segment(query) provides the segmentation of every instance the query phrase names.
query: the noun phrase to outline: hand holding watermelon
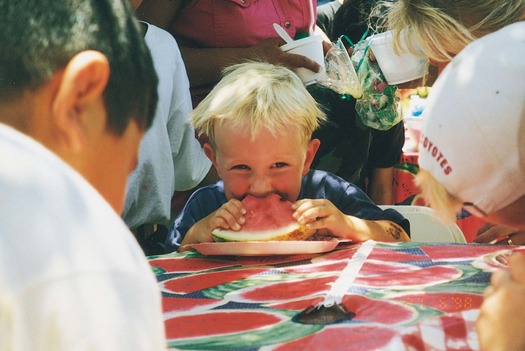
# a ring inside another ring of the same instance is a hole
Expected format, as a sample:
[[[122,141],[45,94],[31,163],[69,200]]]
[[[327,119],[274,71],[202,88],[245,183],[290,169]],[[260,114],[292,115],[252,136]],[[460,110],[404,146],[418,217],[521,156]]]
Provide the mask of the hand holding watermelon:
[[[334,236],[342,239],[356,241],[376,240],[377,241],[411,241],[406,233],[400,226],[393,222],[385,220],[367,220],[345,214],[338,209],[330,200],[324,199],[303,199],[297,201],[291,208],[295,210],[294,218],[308,229],[317,230],[318,234]]]
[[[189,230],[182,243],[182,245],[194,243],[207,242],[213,242],[212,232],[218,228],[222,228],[226,230],[236,231],[240,230],[242,225],[246,222],[245,213],[246,215],[246,210],[241,202],[236,199],[231,199],[225,203],[218,209],[196,223]]]
[[[257,197],[249,195],[242,201],[243,210],[243,214],[241,226],[224,225],[220,225],[211,233],[216,241],[269,241],[292,240],[304,240],[315,234],[315,229],[308,229],[303,225],[299,224],[293,216],[292,202],[281,199],[278,194],[272,194],[265,197]]]
[[[330,201],[326,199],[303,199],[296,202],[292,207],[295,211],[294,214],[294,218],[300,223],[311,229],[319,230],[321,234],[329,234],[337,237],[344,238],[350,233],[354,232],[354,225],[348,216],[343,213]]]

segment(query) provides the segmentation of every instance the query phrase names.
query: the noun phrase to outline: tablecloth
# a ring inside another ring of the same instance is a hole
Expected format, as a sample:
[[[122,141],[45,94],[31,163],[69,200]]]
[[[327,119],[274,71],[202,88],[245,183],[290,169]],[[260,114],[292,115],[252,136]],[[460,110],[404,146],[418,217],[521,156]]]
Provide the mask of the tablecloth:
[[[371,249],[365,260],[353,262],[363,244],[340,246],[335,250],[324,254],[256,257],[204,256],[194,251],[149,257],[162,291],[167,336],[170,348],[185,350],[357,350],[478,350],[478,344],[474,324],[482,298],[482,294],[489,281],[491,272],[504,266],[500,258],[508,252],[508,247],[470,244],[381,243],[367,242]],[[304,324],[295,320],[299,312],[323,302],[337,281],[348,285],[340,303],[345,310],[355,313],[355,317],[328,324]],[[354,278],[337,280],[345,269],[358,264]]]

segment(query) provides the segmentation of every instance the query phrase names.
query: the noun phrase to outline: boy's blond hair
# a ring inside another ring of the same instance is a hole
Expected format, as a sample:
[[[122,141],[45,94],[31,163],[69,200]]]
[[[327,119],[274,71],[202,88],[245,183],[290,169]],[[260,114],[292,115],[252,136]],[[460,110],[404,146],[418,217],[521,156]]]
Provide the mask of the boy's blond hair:
[[[291,126],[296,126],[301,132],[305,145],[311,138],[312,134],[326,118],[319,106],[306,89],[298,76],[285,67],[261,62],[246,62],[229,67],[224,71],[225,75],[204,100],[199,104],[190,117],[198,134],[207,137],[211,145],[215,149],[215,130],[227,121],[231,127],[242,133],[249,132],[254,140],[262,129],[268,130],[275,135]]]
[[[389,8],[387,15],[382,22],[382,27],[393,31],[395,39],[395,46],[399,51],[401,31],[408,36],[407,49],[416,54],[423,52],[425,56],[436,62],[448,62],[472,41],[523,19],[525,8],[525,0],[453,0],[399,0],[386,2],[382,4]]]

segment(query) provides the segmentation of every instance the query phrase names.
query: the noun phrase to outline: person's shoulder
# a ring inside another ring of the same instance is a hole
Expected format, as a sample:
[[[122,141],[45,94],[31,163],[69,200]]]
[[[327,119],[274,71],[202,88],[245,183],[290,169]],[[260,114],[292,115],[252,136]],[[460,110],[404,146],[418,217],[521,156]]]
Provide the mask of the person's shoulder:
[[[152,35],[150,36],[161,38],[166,40],[175,42],[176,41],[174,37],[167,31],[153,24],[146,22],[142,22],[147,25],[148,29],[146,35]]]
[[[103,218],[107,222],[92,221],[93,226],[105,226],[113,222],[122,228],[120,218],[109,204],[87,180],[68,164],[51,151],[31,138],[21,133],[0,129],[0,142],[1,148],[4,152],[0,153],[0,163],[11,165],[0,172],[0,180],[2,187],[7,186],[11,189],[10,196],[27,195],[20,197],[18,201],[33,207],[52,202],[52,206],[42,206],[39,211],[57,216],[54,220],[60,220],[65,224],[77,220],[77,226],[95,218]],[[68,213],[73,215],[72,219],[68,217]],[[25,215],[32,215],[29,211]]]
[[[338,176],[332,173],[326,171],[320,170],[311,170],[303,179],[312,184],[325,184],[333,186],[342,187],[347,187],[352,184]]]
[[[32,138],[10,127],[0,124],[0,140],[2,153],[0,155],[0,162],[3,164],[9,164],[9,168],[2,168],[1,176],[2,182],[12,183],[12,189],[20,191],[24,189],[34,189],[33,197],[39,194],[55,195],[57,198],[67,192],[81,192],[90,193],[86,189],[87,181],[69,165],[63,161],[60,157],[44,146]],[[32,168],[33,172],[26,172]],[[43,186],[48,183],[50,186]],[[43,208],[44,211],[50,208]]]
[[[11,165],[0,169],[0,188],[10,190],[3,194],[3,202],[9,206],[0,206],[3,217],[0,221],[3,240],[11,243],[7,257],[17,256],[26,251],[27,245],[41,248],[32,253],[31,260],[37,266],[53,257],[65,263],[45,272],[49,275],[63,276],[66,272],[92,270],[107,270],[109,266],[118,267],[123,271],[136,269],[137,265],[144,265],[140,258],[140,249],[124,223],[107,201],[77,172],[57,156],[40,144],[23,134],[3,129],[0,124],[0,163]]]
[[[189,89],[189,83],[186,72],[185,64],[178,44],[175,38],[168,32],[161,28],[143,21],[148,27],[145,37],[145,42],[149,49],[156,69],[159,75],[159,80],[167,82],[171,80],[175,79],[174,84],[176,91],[186,92],[186,89]],[[187,100],[191,105],[191,100],[188,92]]]
[[[523,39],[525,36],[525,21],[518,21],[518,22],[508,25],[502,28],[497,31],[487,35],[487,36],[500,37],[504,36],[505,37],[515,38],[519,38]]]
[[[147,26],[147,30],[144,38],[145,38],[146,43],[150,49],[155,48],[161,48],[165,50],[174,50],[179,51],[179,48],[176,39],[167,31],[150,23],[146,22],[141,22]]]
[[[350,188],[356,188],[356,186],[334,174],[326,171],[318,170],[311,170],[308,174],[303,177],[302,184],[302,198],[325,198],[331,194],[338,193],[340,194],[345,192]]]
[[[201,187],[194,191],[188,200],[188,202],[192,201],[203,202],[220,202],[222,203],[226,201],[226,197],[225,197],[223,181],[219,181],[215,183]]]
[[[454,59],[451,63],[456,63],[461,61],[460,59],[467,57],[478,58],[476,57],[484,58],[488,56],[489,59],[498,60],[502,52],[506,52],[504,56],[513,55],[517,57],[522,58],[523,49],[525,41],[525,21],[521,21],[506,26],[498,30],[488,34],[472,42],[468,45],[457,55],[458,59]]]
[[[224,192],[223,181],[218,181],[220,182],[202,187],[194,191],[186,202],[182,210],[177,217],[175,222],[178,223],[186,222],[190,217],[192,222],[196,218],[200,219],[206,216],[216,210],[225,203],[228,201]]]

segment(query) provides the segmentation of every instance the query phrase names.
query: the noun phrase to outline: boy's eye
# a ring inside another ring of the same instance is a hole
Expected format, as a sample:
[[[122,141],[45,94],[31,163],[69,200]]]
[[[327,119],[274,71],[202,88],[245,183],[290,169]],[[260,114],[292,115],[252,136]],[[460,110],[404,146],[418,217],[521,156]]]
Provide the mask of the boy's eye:
[[[274,164],[274,168],[282,168],[288,165],[287,163],[282,162],[278,162]]]
[[[242,164],[240,165],[236,165],[232,167],[232,169],[237,170],[247,170],[250,168],[246,165]]]

